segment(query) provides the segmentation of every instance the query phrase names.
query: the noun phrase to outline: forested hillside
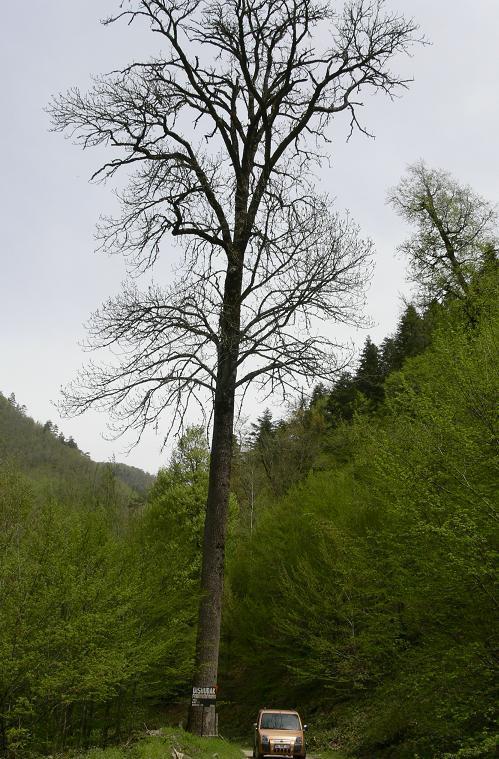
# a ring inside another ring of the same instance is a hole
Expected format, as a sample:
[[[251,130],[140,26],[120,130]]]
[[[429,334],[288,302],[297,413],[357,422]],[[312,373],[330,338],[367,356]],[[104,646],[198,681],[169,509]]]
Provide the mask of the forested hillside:
[[[232,704],[227,718],[247,722],[259,703],[296,704],[317,727],[321,742],[348,749],[356,757],[493,757],[497,746],[496,718],[497,680],[498,309],[497,241],[488,225],[494,214],[486,203],[445,174],[417,164],[392,195],[395,208],[417,228],[401,249],[408,258],[418,300],[405,308],[396,331],[377,347],[368,337],[355,372],[342,374],[331,387],[317,386],[309,403],[304,400],[287,418],[274,422],[269,411],[261,416],[238,456],[236,486],[242,527],[230,556],[224,653],[225,689]]]
[[[142,720],[150,706],[173,696],[189,671],[192,643],[192,606],[196,597],[192,578],[196,575],[197,558],[189,555],[181,524],[158,515],[155,478],[136,468],[120,464],[95,464],[49,422],[43,425],[34,422],[12,396],[0,399],[0,751],[11,757],[25,757],[74,745],[85,745],[121,735]],[[146,487],[149,503],[145,511]],[[202,498],[197,508],[202,511]]]
[[[245,527],[230,558],[228,602],[225,630],[225,663],[227,698],[233,699],[244,723],[261,703],[298,705],[331,746],[348,747],[355,756],[376,757],[492,756],[496,665],[494,632],[497,620],[495,562],[497,530],[497,315],[494,301],[485,298],[473,328],[460,304],[454,303],[432,315],[432,334],[427,333],[427,321],[410,308],[403,315],[396,335],[379,348],[367,341],[356,375],[343,376],[330,394],[319,387],[311,406],[301,406],[283,423],[274,424],[265,414],[256,428],[238,480],[238,502],[244,505]],[[400,370],[387,370],[388,356],[404,335],[406,349]],[[430,344],[422,351],[421,334]]]
[[[133,505],[148,491],[154,482],[154,477],[138,468],[115,462],[99,463],[93,462],[87,453],[80,451],[77,444],[71,436],[66,438],[56,425],[49,420],[43,424],[38,423],[28,416],[26,407],[18,403],[13,392],[7,399],[0,391],[0,462],[11,462],[29,477],[35,488],[60,497],[72,499],[98,497],[99,490],[113,489],[113,498],[123,505]],[[112,497],[109,492],[106,497]]]
[[[495,725],[497,666],[497,442],[498,272],[496,247],[476,234],[457,268],[450,258],[444,267],[433,239],[434,278],[421,252],[431,230],[421,230],[413,274],[418,287],[414,303],[406,304],[394,331],[378,346],[368,337],[356,364],[278,415],[266,409],[234,443],[220,693],[222,734],[248,735],[257,709],[263,705],[299,708],[309,725],[309,748],[337,748],[358,759],[466,759],[495,756],[498,735]],[[104,468],[94,487],[87,485],[99,469],[51,426],[36,425],[14,401],[0,397],[2,433],[0,476],[0,745],[3,755],[16,758],[117,741],[139,728],[185,718],[189,698],[194,654],[202,537],[209,459],[204,429],[192,426],[181,438],[167,467],[159,473],[142,508],[127,508],[129,491],[117,483],[120,469]],[[455,185],[447,211],[448,227],[458,195]]]

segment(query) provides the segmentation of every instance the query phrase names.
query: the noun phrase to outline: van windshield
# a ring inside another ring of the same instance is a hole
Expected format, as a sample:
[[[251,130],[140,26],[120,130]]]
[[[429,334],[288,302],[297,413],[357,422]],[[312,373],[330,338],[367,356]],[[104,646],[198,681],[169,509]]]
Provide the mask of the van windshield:
[[[300,730],[300,725],[298,716],[294,714],[278,713],[263,713],[261,717],[260,726],[261,728],[270,729],[293,730]]]

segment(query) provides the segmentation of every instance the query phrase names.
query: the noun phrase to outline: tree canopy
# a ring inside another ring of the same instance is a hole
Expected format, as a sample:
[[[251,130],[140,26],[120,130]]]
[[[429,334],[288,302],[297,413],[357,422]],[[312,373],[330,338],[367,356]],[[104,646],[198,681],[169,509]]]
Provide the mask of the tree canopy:
[[[412,225],[416,226],[416,231],[399,249],[408,258],[412,279],[419,285],[421,294],[427,301],[434,298],[441,299],[448,296],[463,297],[467,294],[471,279],[487,258],[497,254],[499,242],[497,208],[476,193],[469,187],[458,182],[447,172],[427,167],[423,161],[409,167],[407,173],[398,186],[390,192],[389,199],[396,211]]]

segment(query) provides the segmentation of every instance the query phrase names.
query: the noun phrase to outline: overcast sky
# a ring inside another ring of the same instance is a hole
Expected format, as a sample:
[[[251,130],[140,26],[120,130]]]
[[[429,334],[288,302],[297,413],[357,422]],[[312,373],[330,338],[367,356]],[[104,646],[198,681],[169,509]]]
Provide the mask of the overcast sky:
[[[29,4],[5,3],[1,10],[0,51],[2,78],[2,164],[0,192],[2,256],[0,274],[0,390],[5,396],[13,392],[37,421],[52,420],[96,460],[118,459],[154,472],[167,461],[167,452],[160,453],[162,431],[147,434],[141,444],[125,457],[125,441],[107,442],[105,414],[92,413],[76,419],[60,419],[54,405],[61,385],[69,381],[86,358],[78,344],[85,336],[83,324],[105,298],[118,292],[126,271],[123,261],[94,253],[94,227],[100,213],[114,210],[111,188],[90,184],[88,179],[98,160],[91,150],[84,153],[58,134],[48,132],[48,118],[43,110],[51,96],[76,84],[85,90],[91,74],[101,73],[150,54],[151,34],[121,25],[101,26],[98,19],[115,10],[118,0],[31,0]],[[499,99],[499,0],[388,0],[387,6],[415,18],[433,46],[415,49],[412,59],[401,62],[399,69],[416,80],[402,98],[392,103],[380,95],[366,103],[364,122],[376,135],[375,141],[358,134],[346,145],[343,125],[333,128],[332,167],[322,170],[321,183],[336,199],[337,209],[348,209],[376,246],[376,273],[369,293],[368,312],[374,323],[369,335],[378,342],[394,329],[401,309],[401,297],[411,291],[404,279],[404,263],[394,253],[408,231],[385,203],[387,189],[397,183],[407,165],[423,157],[430,166],[443,168],[493,202],[499,201]],[[351,335],[361,346],[368,332]]]

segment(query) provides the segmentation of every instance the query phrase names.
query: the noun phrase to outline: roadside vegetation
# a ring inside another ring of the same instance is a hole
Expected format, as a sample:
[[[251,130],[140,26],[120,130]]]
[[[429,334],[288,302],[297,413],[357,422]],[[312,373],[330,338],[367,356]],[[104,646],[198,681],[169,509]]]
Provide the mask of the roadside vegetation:
[[[186,732],[179,728],[163,728],[157,735],[145,737],[135,741],[130,741],[122,747],[94,748],[84,752],[72,752],[56,759],[165,759],[165,756],[169,759],[205,759],[241,759],[243,755],[240,746],[220,738],[201,738]]]

